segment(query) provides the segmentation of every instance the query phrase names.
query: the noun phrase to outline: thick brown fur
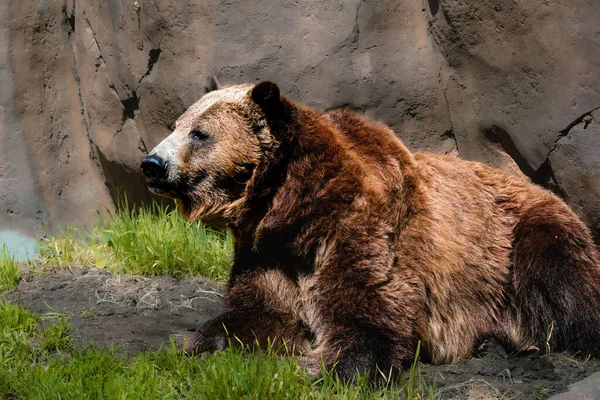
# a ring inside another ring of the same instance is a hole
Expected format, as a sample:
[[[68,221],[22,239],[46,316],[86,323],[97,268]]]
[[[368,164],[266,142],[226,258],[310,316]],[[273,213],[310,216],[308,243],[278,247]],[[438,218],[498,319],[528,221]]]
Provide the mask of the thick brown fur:
[[[484,339],[495,338],[515,352],[534,346],[544,350],[549,326],[553,329],[549,344],[552,349],[600,355],[600,261],[588,229],[559,198],[521,178],[513,177],[479,163],[431,154],[411,154],[388,127],[347,111],[323,113],[299,105],[282,96],[275,84],[263,83],[247,89],[247,96],[233,102],[223,101],[211,106],[212,125],[253,137],[240,152],[244,171],[232,182],[221,175],[220,200],[208,206],[190,195],[197,187],[173,188],[169,194],[180,200],[188,218],[218,217],[230,226],[236,237],[236,252],[223,315],[201,327],[189,346],[190,351],[204,352],[224,348],[229,334],[247,343],[285,340],[303,352],[309,370],[316,375],[321,361],[330,366],[337,362],[336,370],[343,378],[375,368],[401,367],[413,360],[417,343],[421,341],[425,359],[436,364],[469,357]],[[192,155],[179,163],[185,180],[193,182],[203,160]],[[202,115],[194,115],[195,124],[202,124]],[[222,132],[221,140],[230,140]]]

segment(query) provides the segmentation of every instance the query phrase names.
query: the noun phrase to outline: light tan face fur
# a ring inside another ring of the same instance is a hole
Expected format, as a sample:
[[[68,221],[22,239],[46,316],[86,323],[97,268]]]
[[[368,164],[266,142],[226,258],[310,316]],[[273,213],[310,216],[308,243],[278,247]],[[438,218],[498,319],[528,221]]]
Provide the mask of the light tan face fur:
[[[250,91],[254,85],[238,85],[208,93],[192,106],[177,120],[175,131],[151,151],[150,155],[157,155],[167,162],[167,178],[148,182],[151,190],[156,193],[175,198],[180,204],[184,217],[194,220],[200,218],[220,218],[227,208],[241,196],[244,186],[261,156],[260,146],[253,127],[261,117],[257,108],[250,98]]]

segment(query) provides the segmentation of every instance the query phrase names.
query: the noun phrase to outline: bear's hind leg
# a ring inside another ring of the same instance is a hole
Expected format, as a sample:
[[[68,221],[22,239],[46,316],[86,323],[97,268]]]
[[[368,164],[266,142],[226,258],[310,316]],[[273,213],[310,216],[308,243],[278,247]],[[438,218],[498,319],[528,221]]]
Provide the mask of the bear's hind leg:
[[[598,255],[588,230],[578,218],[562,203],[556,199],[549,198],[528,208],[514,229],[514,239],[512,256],[513,268],[513,280],[516,310],[524,336],[523,341],[544,350],[548,337],[552,338],[549,343],[550,350],[580,352],[584,354],[600,355],[600,266]]]
[[[417,332],[419,303],[417,294],[409,282],[392,280],[376,284],[364,284],[357,273],[351,279],[343,273],[331,269],[328,275],[323,274],[313,280],[314,284],[306,297],[313,300],[306,303],[308,313],[317,316],[311,320],[315,335],[314,347],[307,355],[307,365],[310,375],[317,376],[320,372],[321,362],[329,370],[335,367],[337,376],[345,380],[352,380],[357,373],[362,374],[369,372],[372,379],[378,375],[377,369],[387,374],[392,369],[400,369],[413,362],[419,338]],[[368,270],[362,270],[368,281],[372,276]]]

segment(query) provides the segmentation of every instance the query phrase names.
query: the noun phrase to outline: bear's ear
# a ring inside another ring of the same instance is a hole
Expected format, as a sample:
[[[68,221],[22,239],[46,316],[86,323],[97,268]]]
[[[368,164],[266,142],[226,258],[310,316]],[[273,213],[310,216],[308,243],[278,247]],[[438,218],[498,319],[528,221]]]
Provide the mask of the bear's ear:
[[[260,106],[265,114],[272,116],[274,111],[279,111],[281,107],[281,97],[279,88],[274,82],[264,81],[256,85],[251,92],[251,99],[259,106]]]
[[[216,78],[213,74],[209,74],[207,75],[203,75],[201,78],[201,86],[204,91],[203,95],[204,94],[214,91],[219,90],[221,87]]]

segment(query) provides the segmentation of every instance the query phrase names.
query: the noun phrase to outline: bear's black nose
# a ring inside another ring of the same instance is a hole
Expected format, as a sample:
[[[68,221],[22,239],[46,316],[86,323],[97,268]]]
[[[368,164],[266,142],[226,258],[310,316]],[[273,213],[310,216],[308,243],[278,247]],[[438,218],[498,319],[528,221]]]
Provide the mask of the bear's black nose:
[[[168,163],[164,159],[154,153],[145,157],[141,164],[141,168],[145,176],[150,179],[159,179],[167,177],[168,169],[167,171]]]

